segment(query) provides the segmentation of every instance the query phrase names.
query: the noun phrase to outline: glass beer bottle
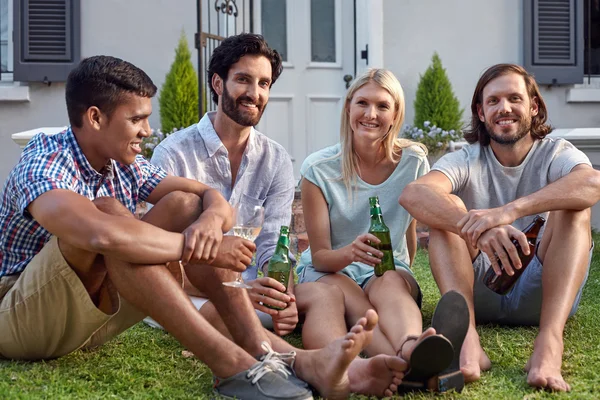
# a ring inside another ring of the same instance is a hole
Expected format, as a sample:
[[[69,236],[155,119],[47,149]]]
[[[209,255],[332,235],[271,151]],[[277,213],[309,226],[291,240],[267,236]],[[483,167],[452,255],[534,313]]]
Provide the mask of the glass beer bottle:
[[[289,230],[288,226],[281,226],[280,230],[280,234],[275,251],[268,264],[268,277],[272,278],[283,284],[287,291],[291,269],[291,263],[288,256],[289,248]],[[265,304],[265,306],[273,309],[282,310],[282,308],[272,306]]]
[[[374,270],[376,276],[382,276],[387,270],[395,270],[395,267],[389,229],[384,222],[378,198],[377,196],[369,198],[370,208],[370,220],[371,218],[369,233],[377,237],[380,241],[380,243],[369,243],[370,246],[382,252],[383,256],[379,264],[375,265]]]
[[[526,227],[523,232],[526,236],[530,251],[528,256],[524,254],[521,247],[516,239],[511,240],[516,248],[522,265],[520,269],[513,268],[514,273],[512,276],[508,276],[499,259],[498,263],[501,269],[501,275],[497,275],[491,266],[483,277],[483,283],[490,289],[499,294],[503,295],[507,294],[515,283],[526,269],[528,265],[535,255],[535,249],[537,238],[541,228],[545,224],[545,219],[540,216],[536,216],[531,224]]]

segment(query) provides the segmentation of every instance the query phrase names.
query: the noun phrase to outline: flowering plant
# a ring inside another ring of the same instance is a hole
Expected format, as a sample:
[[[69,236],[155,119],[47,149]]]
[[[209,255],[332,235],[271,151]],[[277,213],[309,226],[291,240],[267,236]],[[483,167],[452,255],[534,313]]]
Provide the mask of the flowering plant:
[[[156,146],[169,135],[176,132],[179,129],[173,128],[172,132],[165,134],[159,129],[151,129],[151,133],[149,136],[142,139],[142,154],[146,159],[150,160],[153,154],[153,152]]]
[[[447,131],[429,122],[431,121],[425,121],[423,124],[423,128],[416,126],[406,125],[402,132],[402,136],[409,139],[422,143],[426,146],[430,154],[438,153],[446,150],[450,141],[457,141],[461,139],[462,135],[461,131],[455,131],[454,129]]]

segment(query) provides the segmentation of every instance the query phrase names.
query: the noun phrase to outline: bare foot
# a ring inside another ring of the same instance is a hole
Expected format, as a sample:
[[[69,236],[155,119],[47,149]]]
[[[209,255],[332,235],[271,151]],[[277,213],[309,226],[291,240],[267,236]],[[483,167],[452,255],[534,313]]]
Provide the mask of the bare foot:
[[[472,382],[480,379],[481,371],[485,371],[491,369],[491,362],[481,346],[479,336],[474,326],[471,325],[463,343],[460,359],[460,367],[466,382]]]
[[[562,337],[554,337],[550,334],[544,334],[540,333],[535,341],[534,350],[525,368],[528,373],[527,381],[530,386],[557,391],[570,391],[570,386],[564,379],[561,373],[561,369],[563,350],[563,342]]]
[[[350,383],[350,392],[372,396],[385,397],[391,397],[397,390],[407,368],[407,363],[399,357],[387,355],[378,355],[367,359],[357,358],[351,363],[348,371],[348,375]]]
[[[343,338],[334,341],[322,349],[318,350],[298,351],[295,364],[297,375],[303,380],[311,384],[323,398],[331,399],[346,399],[350,392],[350,384],[348,376],[348,369],[351,363],[371,340],[374,329],[378,321],[377,313],[373,310],[369,310],[357,322]]]

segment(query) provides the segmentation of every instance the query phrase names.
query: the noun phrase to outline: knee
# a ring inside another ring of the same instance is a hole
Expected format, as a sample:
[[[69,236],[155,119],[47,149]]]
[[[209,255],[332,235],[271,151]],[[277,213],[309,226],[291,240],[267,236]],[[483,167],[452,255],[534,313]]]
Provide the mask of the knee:
[[[388,272],[380,276],[375,283],[379,289],[379,291],[383,290],[384,291],[390,290],[391,291],[396,291],[399,289],[404,289],[411,290],[407,283],[405,279],[397,272]]]
[[[92,201],[96,208],[104,213],[117,216],[134,217],[132,213],[121,203],[117,199],[110,197],[99,197]]]
[[[572,228],[583,228],[587,230],[591,229],[591,209],[589,208],[584,210],[563,210],[551,211],[550,218],[554,219],[553,225],[558,226],[560,230]]]
[[[344,295],[342,290],[338,286],[317,282],[308,282],[296,286],[295,291],[296,296],[299,306],[311,307],[321,307],[325,306],[330,307],[337,304],[343,305],[344,301]]]
[[[162,198],[159,203],[162,205],[163,203],[167,206],[168,210],[178,214],[182,214],[193,213],[192,218],[196,219],[200,216],[202,209],[202,200],[197,194],[180,191],[174,191],[169,193]]]

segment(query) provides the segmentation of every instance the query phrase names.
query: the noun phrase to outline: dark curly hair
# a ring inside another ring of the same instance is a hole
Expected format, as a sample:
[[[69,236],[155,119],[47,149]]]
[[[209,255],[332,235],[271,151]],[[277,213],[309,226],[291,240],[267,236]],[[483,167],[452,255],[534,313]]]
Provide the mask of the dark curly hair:
[[[282,59],[279,53],[275,50],[269,47],[263,36],[250,33],[244,33],[226,38],[214,51],[209,62],[208,73],[208,79],[213,100],[217,105],[219,97],[212,86],[212,78],[215,73],[225,81],[227,80],[228,73],[232,65],[238,62],[244,55],[260,55],[266,57],[270,63],[272,68],[271,87],[282,73]]]
[[[472,100],[471,107],[472,115],[470,128],[464,132],[464,138],[469,143],[478,143],[483,146],[490,144],[490,138],[484,123],[479,119],[478,110],[478,106],[482,106],[483,100],[483,91],[489,82],[498,77],[513,73],[522,76],[525,82],[530,101],[536,98],[538,106],[538,111],[537,115],[532,117],[530,134],[537,139],[542,139],[554,129],[546,123],[548,114],[546,106],[534,77],[530,74],[521,66],[514,64],[496,64],[485,71],[478,81]]]
[[[66,84],[66,104],[70,124],[75,127],[81,127],[83,121],[82,116],[91,106],[96,106],[110,118],[114,111],[128,93],[150,98],[156,94],[157,88],[146,73],[131,63],[115,57],[99,55],[83,59],[69,74]]]

